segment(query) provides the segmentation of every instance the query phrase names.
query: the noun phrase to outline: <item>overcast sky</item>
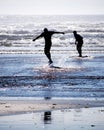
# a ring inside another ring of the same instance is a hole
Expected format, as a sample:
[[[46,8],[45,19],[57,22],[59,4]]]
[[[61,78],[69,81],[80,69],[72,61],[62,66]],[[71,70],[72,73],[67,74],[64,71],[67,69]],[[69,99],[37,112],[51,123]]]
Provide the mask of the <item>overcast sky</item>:
[[[104,0],[0,0],[0,14],[29,14],[33,15],[44,14],[48,15],[53,14],[84,14],[104,14]]]

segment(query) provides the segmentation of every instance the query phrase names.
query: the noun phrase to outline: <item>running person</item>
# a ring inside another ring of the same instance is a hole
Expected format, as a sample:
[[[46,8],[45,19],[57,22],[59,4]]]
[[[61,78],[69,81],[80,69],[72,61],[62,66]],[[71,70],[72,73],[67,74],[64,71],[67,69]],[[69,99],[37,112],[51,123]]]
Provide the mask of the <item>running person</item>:
[[[45,37],[44,38],[45,42],[45,46],[44,51],[45,54],[49,60],[49,64],[52,64],[53,62],[51,58],[51,54],[50,51],[52,44],[52,40],[51,42],[52,35],[56,33],[59,34],[64,34],[64,32],[50,31],[46,28],[44,28],[44,31],[38,36],[34,39],[32,40],[34,41],[38,39],[39,38]]]

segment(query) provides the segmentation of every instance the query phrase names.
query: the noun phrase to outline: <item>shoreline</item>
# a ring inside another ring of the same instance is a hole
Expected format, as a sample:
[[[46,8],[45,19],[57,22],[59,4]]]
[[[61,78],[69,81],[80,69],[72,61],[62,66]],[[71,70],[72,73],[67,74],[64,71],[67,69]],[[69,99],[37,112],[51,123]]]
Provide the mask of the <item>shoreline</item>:
[[[68,109],[76,109],[85,108],[100,107],[104,107],[104,99],[100,100],[94,99],[96,100],[92,99],[49,99],[45,100],[41,99],[28,99],[30,100],[22,99],[22,98],[18,100],[19,99],[9,99],[9,97],[7,101],[7,99],[2,99],[1,97],[0,102],[0,116],[12,115],[28,113],[34,112],[47,111],[59,110]]]

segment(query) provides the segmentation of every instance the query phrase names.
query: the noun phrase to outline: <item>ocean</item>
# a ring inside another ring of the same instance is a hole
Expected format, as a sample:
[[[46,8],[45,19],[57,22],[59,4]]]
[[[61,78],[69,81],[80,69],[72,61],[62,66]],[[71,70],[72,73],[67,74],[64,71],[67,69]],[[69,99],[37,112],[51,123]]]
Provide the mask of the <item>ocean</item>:
[[[52,98],[92,98],[96,99],[100,98],[104,98],[104,15],[50,15],[52,16],[44,15],[35,16],[31,15],[27,16],[21,15],[5,15],[0,17],[0,98],[7,97],[18,97],[39,98],[43,98],[47,99]],[[58,34],[54,34],[52,38],[52,46],[51,50],[52,58],[54,62],[54,65],[61,68],[51,68],[47,65],[48,61],[44,53],[44,39],[39,39],[35,42],[31,41],[42,32],[44,28],[48,28],[49,30],[60,31],[64,31],[66,35]],[[82,54],[88,57],[82,58],[78,58],[78,54],[74,42],[75,40],[72,32],[75,30],[78,31],[79,34],[83,36],[84,40],[84,44],[82,50]]]

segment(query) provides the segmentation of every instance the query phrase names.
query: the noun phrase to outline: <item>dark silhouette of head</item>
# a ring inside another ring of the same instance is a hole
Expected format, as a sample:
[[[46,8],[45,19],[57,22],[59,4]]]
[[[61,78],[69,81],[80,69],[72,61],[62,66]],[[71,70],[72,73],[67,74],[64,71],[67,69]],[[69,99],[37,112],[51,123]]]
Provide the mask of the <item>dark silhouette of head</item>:
[[[77,35],[77,31],[73,31],[74,36],[76,33]]]
[[[48,29],[46,28],[44,28],[44,32],[48,32]]]

